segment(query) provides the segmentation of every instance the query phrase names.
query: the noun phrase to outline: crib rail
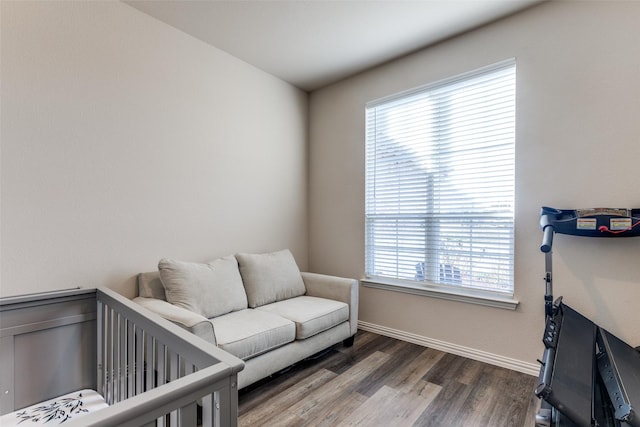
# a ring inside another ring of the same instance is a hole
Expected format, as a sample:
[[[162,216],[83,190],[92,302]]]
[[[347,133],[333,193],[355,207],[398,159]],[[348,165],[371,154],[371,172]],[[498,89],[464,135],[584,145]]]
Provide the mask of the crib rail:
[[[97,391],[101,393],[110,406],[69,423],[68,427],[93,426],[193,426],[200,425],[204,427],[223,426],[235,426],[237,422],[237,374],[244,366],[242,361],[189,333],[114,292],[108,289],[98,289],[96,293],[97,309]],[[198,406],[202,408],[199,416]]]

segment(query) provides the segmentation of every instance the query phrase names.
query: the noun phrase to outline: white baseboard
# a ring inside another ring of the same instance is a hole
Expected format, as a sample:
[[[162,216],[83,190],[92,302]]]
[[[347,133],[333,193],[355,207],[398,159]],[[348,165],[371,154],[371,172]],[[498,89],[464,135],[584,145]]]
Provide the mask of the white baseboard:
[[[539,364],[527,362],[459,345],[390,328],[363,321],[358,321],[358,328],[367,331],[427,347],[497,366],[520,372],[534,376],[538,376],[539,370]]]

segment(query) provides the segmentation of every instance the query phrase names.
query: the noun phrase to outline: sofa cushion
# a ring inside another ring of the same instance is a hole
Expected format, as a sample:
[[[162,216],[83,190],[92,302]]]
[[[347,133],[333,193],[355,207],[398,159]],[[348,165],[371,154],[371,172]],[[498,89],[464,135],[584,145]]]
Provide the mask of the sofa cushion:
[[[246,309],[217,317],[212,319],[218,347],[244,360],[248,359],[294,341],[296,329],[294,323],[284,318],[268,312],[251,309]]]
[[[254,308],[262,305],[303,295],[306,290],[300,272],[293,256],[288,249],[276,252],[264,254],[237,254],[236,256],[247,296],[249,307]]]
[[[214,317],[234,311],[247,308],[247,300],[235,257],[229,256],[205,264],[186,262],[167,259],[162,259],[159,263],[159,273],[165,290],[167,301],[178,306],[195,312],[207,318]]]
[[[166,296],[165,292],[164,287],[160,278],[158,270],[154,272],[140,273],[138,276],[138,296],[145,298],[152,298],[164,300],[166,301]]]
[[[296,326],[296,339],[304,339],[331,328],[349,319],[349,306],[343,302],[316,297],[304,296],[298,297],[258,307],[257,310],[264,311],[278,315],[294,322]]]

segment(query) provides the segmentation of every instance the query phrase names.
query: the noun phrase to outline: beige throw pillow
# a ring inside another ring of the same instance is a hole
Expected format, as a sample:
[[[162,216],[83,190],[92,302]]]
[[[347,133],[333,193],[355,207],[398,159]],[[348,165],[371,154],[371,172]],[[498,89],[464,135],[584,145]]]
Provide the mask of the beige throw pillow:
[[[263,254],[237,254],[236,256],[250,307],[254,308],[263,305],[291,298],[305,294],[306,290],[298,267],[293,256],[288,249],[276,252]]]
[[[206,318],[210,318],[231,312],[247,308],[247,299],[235,257],[229,256],[205,264],[179,261],[170,259],[161,259],[158,266],[160,277],[165,290],[167,301],[173,304],[200,314]]]

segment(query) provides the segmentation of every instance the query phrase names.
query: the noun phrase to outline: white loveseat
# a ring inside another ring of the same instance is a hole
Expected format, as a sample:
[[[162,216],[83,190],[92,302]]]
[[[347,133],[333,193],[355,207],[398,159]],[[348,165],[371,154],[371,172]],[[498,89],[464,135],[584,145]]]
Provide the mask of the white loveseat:
[[[290,251],[285,250],[266,254],[239,254],[218,259],[205,264],[163,259],[159,262],[158,271],[138,274],[138,295],[134,301],[241,359],[245,362],[245,368],[238,375],[238,388],[243,388],[318,352],[342,341],[348,346],[352,344],[357,328],[358,296],[358,284],[356,280],[312,273],[300,272]]]

